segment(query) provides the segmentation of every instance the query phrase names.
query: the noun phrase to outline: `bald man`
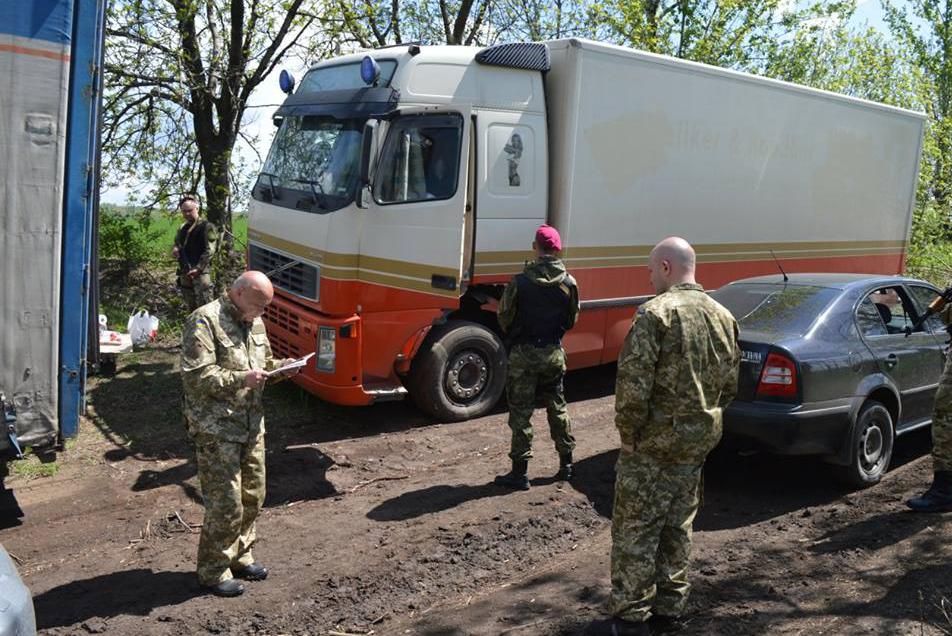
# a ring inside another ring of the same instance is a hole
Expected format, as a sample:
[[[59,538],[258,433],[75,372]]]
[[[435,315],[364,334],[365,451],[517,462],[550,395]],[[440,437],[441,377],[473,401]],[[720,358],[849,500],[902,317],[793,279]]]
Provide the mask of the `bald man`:
[[[639,307],[619,358],[616,391],[616,424],[621,442],[617,465],[612,530],[610,610],[613,616],[610,633],[616,636],[678,631],[689,590],[687,578],[693,521],[700,503],[701,473],[705,458],[718,442],[722,431],[722,412],[736,394],[740,355],[737,324],[730,313],[707,295],[695,281],[695,251],[683,238],[669,237],[657,245],[650,254],[648,266],[651,283],[658,295]]]
[[[199,543],[197,565],[199,583],[215,595],[230,597],[241,595],[245,588],[235,577],[248,580],[264,580],[269,571],[253,559],[251,548],[255,540],[255,521],[265,497],[265,428],[262,403],[263,387],[269,378],[267,372],[282,366],[291,360],[274,360],[261,316],[273,297],[273,285],[262,272],[248,271],[238,277],[227,292],[218,299],[200,307],[191,314],[184,329],[181,362],[184,391],[184,412],[190,436],[195,444],[199,477],[205,508],[205,516]]]

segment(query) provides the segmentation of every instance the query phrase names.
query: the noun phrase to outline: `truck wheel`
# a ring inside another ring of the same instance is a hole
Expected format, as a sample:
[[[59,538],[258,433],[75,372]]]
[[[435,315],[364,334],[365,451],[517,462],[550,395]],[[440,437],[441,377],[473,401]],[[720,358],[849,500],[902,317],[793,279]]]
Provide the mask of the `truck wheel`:
[[[868,487],[878,483],[890,464],[893,449],[894,433],[892,418],[889,412],[883,404],[877,401],[869,400],[861,407],[851,434],[850,464],[838,468],[842,480],[851,486],[862,488]]]
[[[496,334],[479,324],[466,321],[452,321],[433,330],[413,361],[407,383],[410,394],[418,408],[440,421],[460,421],[484,415],[497,403],[505,387],[507,367],[506,351],[502,342]]]

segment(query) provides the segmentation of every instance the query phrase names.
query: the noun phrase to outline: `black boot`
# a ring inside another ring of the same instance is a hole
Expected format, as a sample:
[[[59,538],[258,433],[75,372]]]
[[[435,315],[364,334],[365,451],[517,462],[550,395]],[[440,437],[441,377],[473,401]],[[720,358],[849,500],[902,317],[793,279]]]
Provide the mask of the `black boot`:
[[[560,455],[560,468],[556,478],[563,481],[571,481],[573,474],[573,462],[572,453],[571,452]]]
[[[253,563],[242,568],[232,568],[233,575],[237,578],[252,581],[256,581],[265,580],[268,575],[268,569],[260,564],[258,563]]]
[[[515,490],[529,490],[530,484],[527,475],[528,460],[512,460],[512,468],[510,472],[504,475],[500,475],[495,478],[495,483]]]
[[[205,589],[217,596],[226,597],[237,597],[244,593],[244,587],[240,582],[235,579],[229,579],[212,586],[207,586]]]
[[[611,620],[608,633],[611,636],[650,636],[650,631],[648,625],[644,622],[633,622],[616,617]]]
[[[668,634],[680,632],[684,629],[684,622],[680,617],[663,615],[657,614],[653,614],[648,621],[648,625],[652,634]]]
[[[939,471],[934,473],[934,481],[930,488],[923,494],[906,502],[908,507],[917,512],[941,512],[952,511],[952,471]]]

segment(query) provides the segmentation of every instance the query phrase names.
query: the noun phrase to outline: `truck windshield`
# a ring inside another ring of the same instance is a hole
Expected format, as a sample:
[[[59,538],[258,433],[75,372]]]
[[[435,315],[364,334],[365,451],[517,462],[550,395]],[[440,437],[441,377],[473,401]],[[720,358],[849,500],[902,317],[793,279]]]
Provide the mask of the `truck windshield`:
[[[835,289],[816,286],[769,284],[732,284],[714,291],[710,295],[732,313],[741,329],[779,335],[799,336],[807,332],[816,319],[837,296],[839,292]]]
[[[359,161],[364,120],[350,119],[342,120],[326,116],[305,116],[286,116],[274,139],[258,183],[272,189],[277,188],[299,192],[312,199],[320,211],[331,211],[345,206],[353,200],[359,174]]]

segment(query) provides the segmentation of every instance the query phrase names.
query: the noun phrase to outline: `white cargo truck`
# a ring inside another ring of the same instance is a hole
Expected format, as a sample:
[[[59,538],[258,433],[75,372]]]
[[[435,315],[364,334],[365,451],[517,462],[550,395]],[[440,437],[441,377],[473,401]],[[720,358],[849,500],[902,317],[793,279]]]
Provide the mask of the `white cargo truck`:
[[[485,48],[406,45],[332,59],[312,67],[295,90],[289,75],[281,80],[290,95],[276,113],[277,134],[255,186],[250,206],[249,267],[272,272],[278,291],[266,318],[271,341],[280,356],[317,351],[316,362],[296,381],[329,402],[359,405],[410,394],[423,409],[440,419],[462,419],[486,412],[503,393],[507,361],[494,310],[504,285],[525,264],[536,227],[546,221],[561,230],[567,267],[579,282],[582,300],[581,321],[564,339],[570,369],[614,362],[636,306],[652,293],[644,265],[652,245],[668,235],[681,235],[696,246],[700,282],[710,289],[740,277],[776,272],[778,260],[787,271],[898,273],[903,269],[914,201],[924,117],[913,112],[778,81],[590,41],[573,39]]]

